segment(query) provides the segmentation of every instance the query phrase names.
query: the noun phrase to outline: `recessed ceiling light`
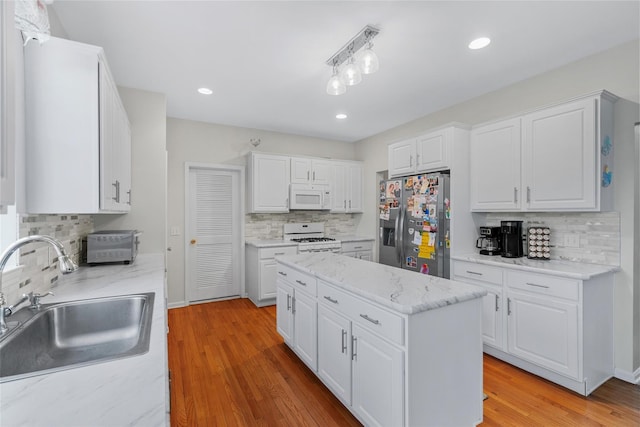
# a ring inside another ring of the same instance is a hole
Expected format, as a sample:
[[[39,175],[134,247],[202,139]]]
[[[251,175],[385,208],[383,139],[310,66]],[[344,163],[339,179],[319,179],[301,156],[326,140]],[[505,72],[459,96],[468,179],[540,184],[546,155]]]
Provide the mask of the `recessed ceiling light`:
[[[210,95],[214,92],[212,90],[208,88],[202,87],[203,88],[199,88],[198,91],[200,94],[209,95]]]
[[[471,49],[474,50],[483,48],[489,45],[491,41],[488,37],[480,37],[470,42],[468,46],[470,50]]]
[[[347,115],[343,113],[336,114],[336,119],[340,119],[340,120],[348,118],[347,117]]]

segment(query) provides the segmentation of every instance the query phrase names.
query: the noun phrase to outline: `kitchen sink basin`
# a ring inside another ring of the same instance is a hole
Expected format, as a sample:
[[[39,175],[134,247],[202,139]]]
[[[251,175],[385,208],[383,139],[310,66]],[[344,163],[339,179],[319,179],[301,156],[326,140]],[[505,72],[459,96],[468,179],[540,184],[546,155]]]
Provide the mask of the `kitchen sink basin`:
[[[136,294],[48,304],[43,304],[39,310],[23,308],[7,319],[8,322],[19,322],[18,326],[0,338],[0,382],[4,382],[113,360],[120,358],[143,354],[148,351],[149,345],[154,297],[154,293]]]

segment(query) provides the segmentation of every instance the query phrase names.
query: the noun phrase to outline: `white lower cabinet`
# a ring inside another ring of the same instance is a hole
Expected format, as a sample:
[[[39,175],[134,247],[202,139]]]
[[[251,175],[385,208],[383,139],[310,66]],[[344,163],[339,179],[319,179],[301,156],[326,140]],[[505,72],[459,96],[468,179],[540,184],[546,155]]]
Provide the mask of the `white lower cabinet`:
[[[373,257],[373,240],[369,240],[365,241],[343,241],[342,243],[341,254],[347,256],[351,257],[365,260],[372,261]]]
[[[318,375],[337,397],[347,405],[351,405],[351,320],[320,304],[318,308]]]
[[[488,292],[483,301],[482,327],[485,352],[584,395],[588,395],[605,381],[613,376],[613,274],[598,275],[587,280],[572,279],[549,274],[535,273],[504,267],[496,267],[470,262],[454,260],[453,269],[453,280],[475,284],[484,287]]]
[[[287,343],[296,353],[307,366],[315,372],[317,371],[317,317],[316,278],[278,264],[277,269],[277,305],[276,312],[277,330]]]
[[[246,265],[245,266],[246,288],[247,294],[250,300],[258,307],[276,304],[276,292],[277,270],[276,256],[293,255],[297,254],[297,245],[288,246],[266,247],[257,247],[247,243],[245,254]]]
[[[353,384],[352,405],[355,411],[367,426],[399,426],[403,424],[403,384],[404,351],[392,345],[355,324],[352,333],[352,374]]]

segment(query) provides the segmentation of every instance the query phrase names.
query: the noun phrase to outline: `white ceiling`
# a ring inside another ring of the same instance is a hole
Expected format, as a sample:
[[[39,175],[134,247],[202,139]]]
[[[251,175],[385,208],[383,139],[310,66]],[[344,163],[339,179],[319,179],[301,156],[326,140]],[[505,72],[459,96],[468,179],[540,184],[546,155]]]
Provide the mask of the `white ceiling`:
[[[587,1],[548,2],[422,1],[72,1],[56,0],[51,6],[71,39],[103,47],[118,85],[163,93],[167,96],[167,116],[344,141],[355,141],[622,43],[639,38],[639,2]],[[375,40],[374,50],[380,58],[380,70],[340,96],[326,95],[325,88],[332,71],[324,62],[368,23],[382,30]],[[471,39],[482,35],[492,38],[490,46],[476,52],[466,48]],[[201,86],[210,87],[214,95],[202,96],[195,91]],[[348,120],[337,121],[335,113],[348,113]]]

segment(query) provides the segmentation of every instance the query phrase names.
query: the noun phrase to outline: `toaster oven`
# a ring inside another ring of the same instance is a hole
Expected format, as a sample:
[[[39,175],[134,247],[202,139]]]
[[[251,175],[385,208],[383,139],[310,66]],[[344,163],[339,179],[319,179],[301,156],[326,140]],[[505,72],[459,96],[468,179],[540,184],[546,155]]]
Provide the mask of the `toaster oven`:
[[[142,233],[136,230],[108,230],[91,233],[87,237],[87,264],[113,263],[122,262],[125,264],[130,264],[135,260],[138,250],[139,242],[139,238]]]

